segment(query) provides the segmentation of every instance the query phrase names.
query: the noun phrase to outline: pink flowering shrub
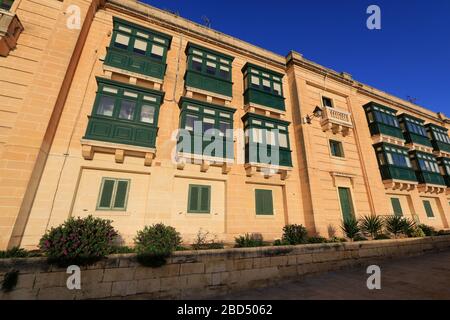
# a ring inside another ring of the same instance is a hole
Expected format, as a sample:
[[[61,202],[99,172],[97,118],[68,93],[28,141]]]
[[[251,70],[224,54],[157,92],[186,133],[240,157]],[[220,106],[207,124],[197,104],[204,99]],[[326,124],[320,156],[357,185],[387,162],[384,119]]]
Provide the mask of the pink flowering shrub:
[[[55,263],[62,266],[74,264],[81,265],[91,264],[102,259],[113,251],[115,241],[118,236],[118,234],[111,224],[112,221],[89,216],[85,218],[70,218],[61,225],[46,232],[40,241],[40,248],[46,255],[51,263]]]

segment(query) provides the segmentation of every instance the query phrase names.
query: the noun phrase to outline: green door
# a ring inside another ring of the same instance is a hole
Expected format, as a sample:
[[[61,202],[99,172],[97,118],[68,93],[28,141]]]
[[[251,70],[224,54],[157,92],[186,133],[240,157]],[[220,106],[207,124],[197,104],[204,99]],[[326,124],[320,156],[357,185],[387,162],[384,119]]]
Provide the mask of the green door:
[[[343,219],[346,220],[354,218],[354,211],[350,190],[351,189],[347,188],[339,187],[338,189],[341,207],[341,210],[343,215]]]

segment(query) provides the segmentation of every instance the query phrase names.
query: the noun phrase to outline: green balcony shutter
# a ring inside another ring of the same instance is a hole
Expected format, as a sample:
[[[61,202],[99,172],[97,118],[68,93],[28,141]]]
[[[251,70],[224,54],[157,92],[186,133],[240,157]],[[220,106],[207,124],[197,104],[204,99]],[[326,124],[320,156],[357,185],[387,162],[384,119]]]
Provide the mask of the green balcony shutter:
[[[210,212],[210,187],[208,186],[203,186],[205,187],[201,187],[200,200],[200,211],[203,212]]]
[[[117,182],[117,187],[115,196],[114,207],[116,209],[125,209],[128,189],[128,181],[122,180]]]
[[[434,215],[431,205],[430,201],[426,200],[423,200],[424,207],[426,212],[427,217],[432,218],[434,217]]]
[[[339,195],[341,207],[342,212],[344,220],[346,220],[354,218],[354,212],[350,190],[349,188],[340,188],[342,187],[338,188]]]
[[[266,190],[256,189],[255,192],[255,202],[256,214],[259,215],[273,215],[274,212],[273,207],[273,200],[272,191],[270,190]]]
[[[103,186],[101,191],[100,200],[98,207],[103,209],[105,208],[109,209],[111,206],[111,201],[112,199],[115,182],[114,180],[110,179],[104,179],[103,182]]]
[[[394,214],[397,216],[403,216],[403,212],[401,206],[400,200],[397,198],[391,198],[392,208],[393,206]]]

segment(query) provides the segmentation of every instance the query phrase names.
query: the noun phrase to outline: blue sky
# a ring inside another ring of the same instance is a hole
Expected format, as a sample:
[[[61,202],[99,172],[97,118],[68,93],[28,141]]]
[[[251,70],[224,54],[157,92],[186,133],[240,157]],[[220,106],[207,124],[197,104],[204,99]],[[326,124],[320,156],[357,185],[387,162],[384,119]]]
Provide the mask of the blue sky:
[[[199,23],[203,21],[202,16],[208,16],[214,29],[283,55],[292,50],[302,53],[306,58],[337,71],[345,71],[353,75],[355,79],[402,98],[415,97],[418,104],[435,111],[440,111],[450,115],[450,0],[376,0],[372,1],[362,0],[287,0],[283,1],[255,0],[139,0],[159,8],[177,12],[183,17]],[[377,4],[381,9],[381,30],[370,30],[366,28],[366,21],[369,16],[365,11],[370,4]]]

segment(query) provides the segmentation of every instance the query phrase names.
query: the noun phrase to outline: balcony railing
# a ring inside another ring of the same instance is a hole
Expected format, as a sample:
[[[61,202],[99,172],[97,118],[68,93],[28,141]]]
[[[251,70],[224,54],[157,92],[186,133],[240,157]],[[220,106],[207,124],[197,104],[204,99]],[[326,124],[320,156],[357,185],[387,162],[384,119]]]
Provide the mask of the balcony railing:
[[[333,108],[327,107],[322,108],[322,118],[321,123],[323,131],[331,130],[335,133],[341,133],[344,135],[348,135],[349,129],[353,128],[353,124],[351,118],[351,113],[347,112]]]
[[[232,96],[232,83],[229,81],[214,77],[190,70],[187,70],[185,77],[185,81],[186,87],[199,89],[202,90],[218,94],[223,96],[230,97]]]
[[[282,111],[285,111],[285,104],[284,97],[275,95],[270,93],[267,93],[257,89],[252,88],[248,88],[244,94],[244,103],[247,105],[257,105],[274,109]]]

